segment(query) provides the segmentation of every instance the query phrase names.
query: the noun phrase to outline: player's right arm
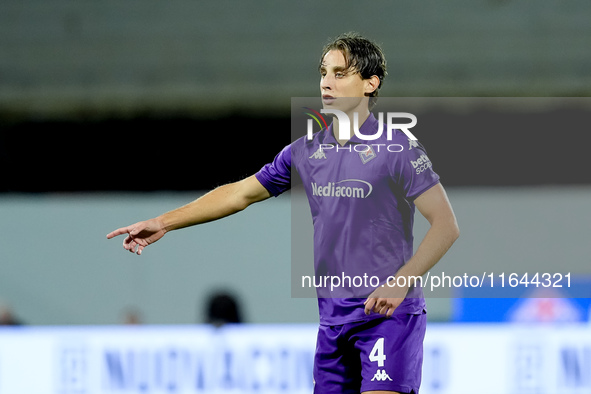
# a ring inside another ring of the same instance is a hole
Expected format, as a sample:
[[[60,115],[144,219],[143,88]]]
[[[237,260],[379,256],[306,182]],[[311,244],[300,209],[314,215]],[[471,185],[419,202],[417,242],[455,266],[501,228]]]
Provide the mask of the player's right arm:
[[[119,235],[128,234],[123,243],[123,247],[130,252],[140,255],[145,247],[157,241],[170,231],[212,221],[237,213],[252,204],[266,199],[272,196],[254,175],[240,181],[221,186],[217,188],[188,204],[154,218],[117,229],[107,235],[108,240]]]

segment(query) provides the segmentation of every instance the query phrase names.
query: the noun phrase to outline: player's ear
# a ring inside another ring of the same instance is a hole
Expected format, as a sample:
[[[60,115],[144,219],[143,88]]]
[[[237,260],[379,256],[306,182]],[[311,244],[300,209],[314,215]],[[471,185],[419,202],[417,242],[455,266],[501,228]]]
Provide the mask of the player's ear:
[[[380,80],[378,76],[374,75],[369,78],[364,80],[365,84],[365,94],[369,94],[377,90],[380,84]]]

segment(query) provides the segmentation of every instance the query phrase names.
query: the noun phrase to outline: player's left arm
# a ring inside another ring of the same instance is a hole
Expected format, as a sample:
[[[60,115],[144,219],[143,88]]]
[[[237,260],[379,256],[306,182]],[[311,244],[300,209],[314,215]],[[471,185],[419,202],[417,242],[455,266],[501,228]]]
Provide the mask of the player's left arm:
[[[414,202],[417,208],[430,224],[429,229],[413,257],[403,266],[399,270],[395,276],[413,277],[422,276],[434,266],[444,255],[459,236],[459,229],[455,215],[446,193],[442,185],[438,183],[417,197]],[[404,299],[409,289],[410,285],[406,287],[391,287],[387,286],[381,287],[373,291],[365,302],[365,310],[366,314],[374,311],[389,317]],[[398,283],[407,283],[411,281],[407,280]]]

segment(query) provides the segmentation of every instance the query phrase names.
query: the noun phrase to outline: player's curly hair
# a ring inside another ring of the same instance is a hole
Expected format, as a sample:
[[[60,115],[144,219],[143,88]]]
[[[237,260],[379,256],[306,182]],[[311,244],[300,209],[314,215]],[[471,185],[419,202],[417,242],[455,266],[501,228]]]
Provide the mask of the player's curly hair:
[[[370,109],[374,106],[378,96],[378,92],[387,74],[385,57],[381,48],[375,43],[355,32],[349,32],[340,35],[329,42],[323,49],[319,64],[319,70],[322,66],[322,62],[325,55],[332,50],[338,50],[342,52],[345,58],[347,69],[359,72],[363,79],[367,79],[375,75],[379,78],[380,82],[377,89],[369,95],[374,99],[370,99]]]

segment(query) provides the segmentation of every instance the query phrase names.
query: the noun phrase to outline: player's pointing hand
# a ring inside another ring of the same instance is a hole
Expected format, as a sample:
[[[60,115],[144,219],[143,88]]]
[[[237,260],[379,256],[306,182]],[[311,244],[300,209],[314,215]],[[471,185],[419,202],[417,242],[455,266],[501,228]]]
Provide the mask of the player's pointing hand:
[[[106,239],[110,239],[123,234],[127,234],[127,236],[123,242],[123,248],[133,253],[140,255],[145,247],[157,241],[165,235],[166,231],[162,222],[157,219],[150,219],[150,220],[139,222],[129,226],[120,228],[108,234]]]

